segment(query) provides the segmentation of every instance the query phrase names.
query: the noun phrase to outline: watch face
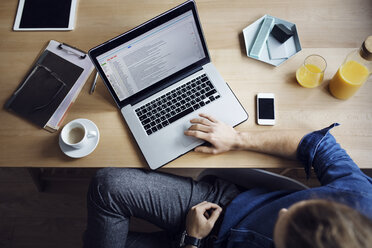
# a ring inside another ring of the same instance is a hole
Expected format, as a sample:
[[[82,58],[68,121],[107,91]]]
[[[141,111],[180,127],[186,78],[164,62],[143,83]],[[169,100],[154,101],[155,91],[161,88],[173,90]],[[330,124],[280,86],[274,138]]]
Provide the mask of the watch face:
[[[185,230],[182,234],[179,246],[181,247],[185,246],[184,239],[185,241],[186,232]]]

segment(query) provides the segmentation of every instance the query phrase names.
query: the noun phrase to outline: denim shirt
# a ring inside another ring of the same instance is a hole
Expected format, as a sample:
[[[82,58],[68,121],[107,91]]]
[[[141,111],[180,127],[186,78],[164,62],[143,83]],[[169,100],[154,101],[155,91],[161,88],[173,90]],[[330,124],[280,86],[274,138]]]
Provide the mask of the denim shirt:
[[[328,131],[339,124],[334,124],[329,127],[306,135],[301,141],[297,150],[297,157],[303,164],[308,177],[312,166],[322,186],[300,191],[293,191],[283,190],[271,192],[267,190],[257,188],[246,191],[238,195],[227,207],[217,240],[213,243],[215,248],[225,247],[230,248],[240,248],[244,247],[257,248],[263,248],[274,247],[273,238],[273,234],[274,226],[278,217],[278,213],[281,208],[288,208],[293,204],[300,201],[309,199],[320,198],[332,200],[345,204],[356,209],[366,216],[372,219],[372,179],[363,173],[344,150],[339,145]]]

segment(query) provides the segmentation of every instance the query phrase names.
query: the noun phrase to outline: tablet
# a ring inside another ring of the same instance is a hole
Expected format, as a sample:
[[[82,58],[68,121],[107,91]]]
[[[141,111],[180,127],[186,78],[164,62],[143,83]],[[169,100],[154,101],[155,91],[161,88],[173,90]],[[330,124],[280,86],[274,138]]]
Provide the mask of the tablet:
[[[77,0],[60,0],[56,1],[46,0],[19,0],[18,8],[13,29],[13,30],[18,31],[27,31],[42,30],[46,31],[51,30],[73,30],[74,28],[76,8]]]

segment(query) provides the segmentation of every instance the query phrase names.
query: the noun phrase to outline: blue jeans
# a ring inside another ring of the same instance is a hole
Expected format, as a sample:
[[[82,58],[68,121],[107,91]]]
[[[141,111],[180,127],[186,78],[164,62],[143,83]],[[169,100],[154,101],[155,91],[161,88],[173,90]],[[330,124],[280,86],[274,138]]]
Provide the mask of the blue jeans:
[[[96,175],[92,180],[87,197],[88,218],[87,223],[87,229],[84,236],[84,248],[103,247],[124,247],[128,248],[153,247],[178,247],[179,237],[185,228],[186,215],[191,207],[203,201],[213,202],[225,208],[240,192],[234,184],[215,178],[198,182],[189,178],[158,172],[136,169],[106,168],[98,171]],[[131,216],[143,219],[156,225],[165,231],[159,233],[135,233],[129,232],[129,222]]]

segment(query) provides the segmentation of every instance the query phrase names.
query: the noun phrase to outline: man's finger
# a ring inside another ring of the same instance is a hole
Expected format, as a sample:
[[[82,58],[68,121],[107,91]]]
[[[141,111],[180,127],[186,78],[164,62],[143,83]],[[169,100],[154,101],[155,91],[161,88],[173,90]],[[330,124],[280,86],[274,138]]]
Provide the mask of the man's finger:
[[[210,219],[213,215],[214,212],[217,212],[217,216],[214,217],[212,217],[217,219],[220,214],[220,213],[222,210],[222,208],[218,205],[214,203],[208,202],[204,202],[204,203],[199,205],[195,210],[199,215],[205,215],[203,216],[207,218],[205,219]],[[215,220],[212,219],[212,223],[214,223]]]
[[[197,131],[208,132],[210,131],[210,127],[205,125],[200,124],[197,124],[190,126],[188,130],[193,130]]]
[[[202,201],[204,202],[201,202],[193,206],[192,209],[194,209],[208,202],[206,201]]]
[[[220,206],[214,203],[210,202],[204,202],[199,204],[199,208],[204,210],[205,211],[210,209],[214,209],[221,208]]]
[[[189,121],[194,124],[198,123],[200,124],[207,125],[207,126],[211,124],[211,123],[208,119],[204,118],[194,118]]]
[[[210,216],[208,220],[208,222],[212,223],[213,226],[219,217],[221,213],[221,209],[222,210],[220,207],[215,209],[214,210]]]
[[[210,115],[204,113],[200,113],[199,116],[203,117],[214,123],[218,122],[219,121]]]
[[[204,132],[192,130],[186,130],[184,133],[185,135],[190,136],[204,140],[209,142],[209,140],[210,138],[208,134]]]
[[[196,147],[194,150],[195,152],[199,152],[209,154],[216,154],[217,152],[218,151],[214,148],[205,146],[198,146],[200,147]]]

